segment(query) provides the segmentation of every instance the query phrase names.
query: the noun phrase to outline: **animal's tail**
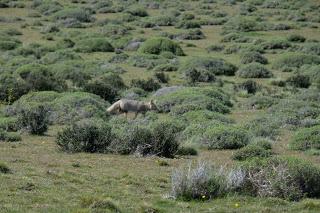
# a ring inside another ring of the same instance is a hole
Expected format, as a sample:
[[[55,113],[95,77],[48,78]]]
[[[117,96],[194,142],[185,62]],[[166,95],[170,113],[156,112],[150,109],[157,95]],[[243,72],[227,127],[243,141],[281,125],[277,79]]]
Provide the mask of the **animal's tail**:
[[[107,112],[111,113],[115,113],[120,110],[120,100],[116,102],[110,106],[107,110]]]

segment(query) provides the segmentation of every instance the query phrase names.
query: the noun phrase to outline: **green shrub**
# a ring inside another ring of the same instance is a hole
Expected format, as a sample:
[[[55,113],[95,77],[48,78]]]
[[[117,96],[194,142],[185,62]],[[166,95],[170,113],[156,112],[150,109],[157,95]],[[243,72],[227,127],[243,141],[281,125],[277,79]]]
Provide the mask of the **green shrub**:
[[[198,154],[197,150],[191,147],[187,147],[183,146],[184,147],[180,147],[177,152],[176,154],[179,155],[196,155]]]
[[[18,124],[20,127],[25,129],[32,134],[35,134],[40,135],[47,131],[49,122],[48,117],[48,110],[44,105],[38,104],[32,104],[28,106],[26,106],[18,112]]]
[[[227,190],[227,186],[224,174],[221,173],[221,169],[211,167],[203,163],[199,163],[195,168],[192,168],[191,165],[187,168],[178,169],[173,172],[171,178],[171,194],[174,198],[179,199],[188,200],[195,199],[202,200],[206,200],[214,198],[221,196],[225,194]]]
[[[261,29],[261,27],[258,23],[258,22],[250,18],[242,17],[235,17],[231,19],[223,26],[223,29],[225,33],[232,32],[245,32],[256,31]]]
[[[261,54],[258,52],[247,52],[243,54],[241,58],[241,63],[246,64],[247,64],[255,62],[262,64],[267,64],[268,62],[267,58],[266,58]]]
[[[306,52],[304,53],[312,55],[316,55],[320,56],[320,43],[310,43],[306,44],[303,48],[303,52]]]
[[[320,57],[312,55],[300,54],[289,54],[281,57],[275,61],[273,67],[276,69],[280,69],[284,70],[286,68],[299,68],[303,66],[308,64],[311,65],[319,65],[320,63]]]
[[[19,75],[26,83],[29,88],[29,90],[42,91],[47,91],[51,90],[58,91],[62,91],[66,90],[66,86],[67,87],[65,82],[61,80],[56,78],[53,74],[48,68],[47,66],[39,64],[28,64],[23,66],[22,66],[15,71],[19,74]]]
[[[320,177],[320,169],[309,162],[295,158],[287,158],[273,157],[275,158],[253,159],[244,163],[242,167],[246,174],[246,187],[242,189],[251,195],[263,197],[277,197],[289,200],[299,200],[304,197],[320,197],[320,185],[318,181]]]
[[[237,160],[242,161],[250,159],[256,157],[263,158],[271,156],[272,154],[270,150],[267,150],[260,146],[256,145],[249,145],[242,148],[241,148],[233,153],[232,158],[233,160]]]
[[[80,41],[76,43],[75,49],[80,52],[84,52],[88,53],[95,52],[113,52],[114,50],[113,46],[105,39],[103,38],[87,38],[89,39],[80,40]]]
[[[20,134],[15,132],[7,132],[5,135],[5,141],[10,142],[14,142],[23,140],[22,139],[22,138]]]
[[[93,21],[93,17],[92,19],[90,12],[88,10],[77,8],[69,8],[58,11],[53,16],[55,20],[62,20],[71,19],[76,20],[80,22],[89,22]]]
[[[260,117],[250,121],[245,124],[245,128],[257,137],[265,137],[273,139],[279,134],[279,129],[280,125],[278,121],[278,120],[275,119],[270,117]]]
[[[163,72],[156,72],[155,71],[154,76],[160,83],[168,83],[169,79],[169,76],[167,75]]]
[[[255,81],[251,80],[247,80],[235,86],[235,89],[238,90],[238,89],[247,91],[248,94],[254,94],[258,91],[260,87],[259,86]]]
[[[177,22],[175,26],[177,27],[175,28],[184,29],[200,28],[201,28],[201,25],[199,21],[193,20],[184,20]]]
[[[285,40],[273,40],[265,42],[264,42],[261,44],[260,44],[263,49],[266,50],[283,49],[287,49],[292,46],[291,45],[290,42],[289,42]]]
[[[5,173],[3,174],[10,173],[11,170],[10,169],[5,163],[1,162],[0,163],[0,173]]]
[[[269,78],[273,76],[272,72],[270,71],[262,65],[261,65],[258,63],[252,63],[238,70],[237,74],[241,77],[244,78]]]
[[[288,41],[293,42],[302,42],[300,43],[305,42],[306,38],[303,36],[296,34],[292,34],[288,36],[287,39]]]
[[[162,53],[167,51],[179,56],[183,56],[185,55],[182,49],[178,44],[171,40],[166,38],[154,37],[156,38],[151,38],[147,40],[143,43],[139,49],[140,52],[143,53],[152,54],[156,54],[158,55]]]
[[[320,149],[320,125],[319,125],[308,128],[304,128],[300,130],[299,130],[295,133],[293,138],[290,143],[290,148],[296,150],[301,150],[305,151],[311,149]]]
[[[142,89],[146,91],[155,91],[160,88],[161,88],[161,85],[156,81],[152,78],[150,78],[146,80],[140,79],[132,79],[131,82],[131,86],[133,87],[137,87]]]
[[[6,131],[16,131],[18,128],[17,122],[17,118],[15,117],[0,117],[0,129],[2,129]]]
[[[107,148],[111,142],[114,138],[114,134],[111,132],[112,128],[106,124],[93,120],[83,120],[75,123],[70,127],[66,128],[57,134],[56,142],[60,148],[64,151],[69,152],[89,152],[94,153],[96,152],[103,153],[107,152]]]
[[[193,87],[189,88],[182,88],[166,94],[157,97],[157,106],[161,111],[165,112],[169,112],[175,107],[182,107],[185,105],[192,106],[190,105],[196,106],[198,110],[200,109],[219,112],[227,112],[228,108],[232,106],[232,104],[230,101],[230,97],[222,91],[216,88],[206,88]],[[190,110],[185,110],[182,114]],[[191,108],[191,110],[195,110],[195,108]]]
[[[8,103],[12,103],[14,101],[18,99],[29,91],[29,87],[26,82],[17,76],[16,75],[8,74],[1,74],[0,77],[0,100],[4,101]]]
[[[237,70],[236,66],[233,65],[229,63],[222,59],[217,58],[203,57],[194,57],[190,59],[185,61],[179,69],[179,71],[185,73],[185,74],[188,78],[188,79],[200,81],[198,80],[205,80],[201,78],[204,76],[206,80],[214,79],[213,76],[216,75],[225,75],[230,76],[234,75]]]
[[[178,69],[178,66],[171,64],[160,64],[153,68],[154,72],[155,71],[170,72],[179,70]]]
[[[245,146],[250,142],[250,138],[249,133],[245,130],[237,127],[220,125],[219,126],[215,126],[207,129],[203,136],[202,141],[202,143],[208,147],[208,149],[235,149],[240,148]]]
[[[256,138],[249,144],[252,145],[253,145],[261,147],[267,150],[271,150],[272,148],[272,141],[270,139],[264,138],[258,138],[260,137]]]
[[[299,75],[294,75],[289,77],[286,81],[286,83],[292,86],[299,88],[308,88],[311,84],[311,82],[309,76],[298,74]]]
[[[146,10],[144,8],[140,7],[132,7],[128,9],[125,11],[134,16],[144,17],[149,15],[148,14]]]
[[[41,58],[41,62],[45,64],[54,64],[58,62],[61,62],[71,60],[82,60],[82,57],[78,54],[71,50],[67,49],[66,50],[62,49],[54,52],[50,52],[46,54],[46,55]]]

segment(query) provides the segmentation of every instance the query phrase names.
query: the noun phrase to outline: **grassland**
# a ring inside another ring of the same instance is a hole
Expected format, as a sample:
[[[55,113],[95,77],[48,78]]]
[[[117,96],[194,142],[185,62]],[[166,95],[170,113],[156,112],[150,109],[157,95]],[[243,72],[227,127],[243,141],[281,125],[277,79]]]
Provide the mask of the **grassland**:
[[[87,153],[65,153],[56,144],[57,133],[70,124],[53,121],[45,135],[32,135],[23,130],[18,131],[22,139],[17,142],[0,142],[0,160],[10,168],[10,172],[5,174],[0,173],[0,212],[153,212],[320,212],[320,200],[308,198],[295,202],[279,198],[252,197],[248,195],[230,194],[224,197],[207,200],[186,201],[170,197],[172,171],[176,169],[198,161],[204,161],[229,169],[238,164],[230,158],[236,150],[209,150],[191,141],[178,141],[182,144],[190,144],[198,150],[198,156],[178,156],[172,159],[155,156],[141,157],[130,155]],[[68,28],[53,18],[55,14],[45,15],[33,6],[37,1],[8,1],[9,8],[0,8],[0,31],[4,32],[9,29],[16,29],[22,33],[11,37],[21,40],[21,46],[13,50],[0,50],[0,78],[3,73],[15,73],[17,69],[25,64],[12,65],[15,57],[20,57],[14,51],[22,47],[28,48],[30,44],[36,43],[46,47],[56,47],[59,42],[66,38],[79,42],[82,36],[86,38],[99,34],[107,24],[97,25],[104,22],[122,26],[133,27],[128,34],[114,36],[100,34],[114,46],[121,42],[122,37],[131,40],[138,38],[144,41],[152,37],[158,37],[160,33],[180,34],[188,31],[174,26],[155,26],[151,28],[141,27],[141,23],[152,17],[160,16],[171,10],[195,14],[195,20],[201,21],[208,20],[214,21],[220,19],[212,15],[221,12],[226,12],[226,23],[219,25],[202,24],[200,29],[205,37],[198,40],[173,39],[183,50],[186,56],[176,56],[180,66],[194,57],[207,57],[222,58],[239,68],[244,66],[241,62],[242,50],[249,46],[253,48],[261,44],[257,40],[261,39],[263,43],[281,39],[286,40],[289,35],[297,34],[302,36],[311,44],[320,37],[320,20],[313,21],[320,8],[319,2],[310,0],[306,5],[316,5],[302,7],[298,10],[307,20],[302,22],[290,17],[296,12],[294,8],[280,7],[269,8],[262,6],[272,1],[246,1],[177,1],[177,5],[170,1],[142,1],[138,3],[129,1],[113,1],[116,6],[122,5],[129,8],[139,5],[147,11],[148,15],[147,19],[137,16],[133,22],[120,21],[127,8],[119,12],[97,12],[90,14],[94,21],[82,24],[81,28]],[[310,88],[280,87],[270,84],[271,80],[285,80],[305,70],[296,69],[288,73],[274,67],[276,60],[291,52],[303,53],[304,44],[296,44],[291,41],[292,49],[268,49],[262,54],[270,62],[264,66],[274,74],[272,78],[259,78],[250,79],[259,84],[260,90],[255,94],[249,94],[245,91],[234,89],[247,80],[237,76],[217,75],[223,83],[221,90],[230,95],[233,105],[230,113],[224,114],[226,118],[233,119],[236,125],[243,126],[260,117],[269,115],[269,108],[255,109],[247,103],[259,95],[280,98],[275,100],[275,105],[284,100],[294,99],[302,91],[317,91],[317,82],[311,82]],[[80,56],[82,60],[75,60],[73,66],[78,63],[111,64],[116,66],[114,73],[122,67],[126,72],[120,74],[128,90],[132,79],[144,79],[153,78],[154,70],[136,66],[129,62],[131,57],[137,55],[139,51],[125,51],[122,44],[117,48],[127,54],[129,59],[116,64],[108,63],[111,58],[119,54],[112,52],[78,52],[71,48],[74,53]],[[262,22],[275,25],[279,23],[294,27],[288,30],[277,30],[261,29],[240,32],[234,31],[242,37],[248,37],[251,42],[220,42],[225,37],[224,28],[230,19],[238,16],[243,5],[251,5],[255,2],[264,2],[255,6],[257,10],[252,13],[248,12],[241,16],[257,18],[257,23]],[[318,166],[320,162],[319,155],[290,149],[289,144],[296,131],[301,127],[288,128],[281,126],[278,135],[272,139],[272,150],[276,156],[292,156],[310,161]],[[166,72],[170,79],[167,83],[161,83],[161,88],[178,85],[190,86],[182,70]],[[95,8],[98,1],[57,1],[62,7]],[[77,86],[69,79],[65,79],[67,88],[60,92],[70,92],[83,91],[82,85]],[[92,66],[92,69],[87,69],[93,79],[98,78],[108,71]],[[157,120],[181,119],[169,113],[159,113]],[[217,87],[217,82],[195,82],[198,87]],[[8,98],[3,98],[0,117],[11,104]],[[209,45],[224,45],[224,51],[207,51]],[[145,96],[141,95],[138,100],[149,100],[155,91],[147,91]],[[45,27],[54,25],[60,29],[56,32],[44,32]],[[44,56],[40,54],[40,58],[26,56],[31,63],[41,61]],[[299,1],[282,1],[289,5],[299,5]],[[148,7],[147,3],[159,4],[159,9]],[[314,103],[305,102],[311,106],[320,107],[319,101]],[[225,51],[233,46],[236,50],[230,54]],[[52,66],[64,62],[64,58],[60,61],[47,66]],[[119,93],[116,98],[121,98],[123,93]],[[14,21],[16,16],[23,19]],[[38,91],[31,88],[29,92]],[[145,118],[138,116],[139,121]],[[35,18],[32,13],[38,14]],[[319,114],[316,119],[320,119]]]

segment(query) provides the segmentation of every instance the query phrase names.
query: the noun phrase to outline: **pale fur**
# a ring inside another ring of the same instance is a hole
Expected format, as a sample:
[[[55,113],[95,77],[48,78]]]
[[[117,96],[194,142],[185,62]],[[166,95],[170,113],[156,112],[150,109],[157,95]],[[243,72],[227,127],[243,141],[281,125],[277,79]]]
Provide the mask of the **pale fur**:
[[[119,113],[125,113],[126,118],[129,111],[135,113],[135,118],[137,117],[138,113],[142,113],[144,115],[147,111],[152,110],[157,110],[157,108],[152,99],[150,102],[144,102],[133,100],[121,99],[110,106],[106,111],[112,114]]]

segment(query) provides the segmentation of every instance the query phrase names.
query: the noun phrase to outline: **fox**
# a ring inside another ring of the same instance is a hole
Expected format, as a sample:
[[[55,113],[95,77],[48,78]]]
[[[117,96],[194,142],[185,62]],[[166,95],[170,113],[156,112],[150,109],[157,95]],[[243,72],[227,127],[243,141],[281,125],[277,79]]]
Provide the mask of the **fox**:
[[[158,109],[153,100],[151,100],[148,102],[144,102],[133,100],[124,99],[120,99],[120,100],[112,104],[107,110],[108,113],[113,114],[124,113],[126,118],[127,118],[127,113],[130,112],[134,112],[135,114],[134,119],[137,117],[138,113],[142,113],[145,117],[145,113],[150,110],[158,110]]]

